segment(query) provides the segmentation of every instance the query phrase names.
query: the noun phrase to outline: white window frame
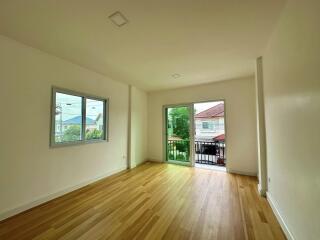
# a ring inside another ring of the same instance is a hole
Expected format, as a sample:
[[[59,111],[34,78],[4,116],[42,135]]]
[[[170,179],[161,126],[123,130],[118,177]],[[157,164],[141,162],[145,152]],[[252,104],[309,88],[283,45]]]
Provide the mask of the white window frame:
[[[108,137],[109,130],[108,126],[109,120],[108,121],[109,113],[109,99],[107,98],[99,97],[87,94],[82,93],[75,91],[57,87],[52,87],[51,108],[51,118],[50,141],[50,147],[70,146],[75,145],[91,143],[104,142],[109,140]],[[81,135],[81,140],[66,142],[55,142],[55,120],[56,98],[56,94],[59,93],[80,97],[81,97],[82,101],[82,107],[81,112],[82,116]],[[85,124],[86,118],[86,100],[88,99],[93,100],[102,101],[104,105],[103,112],[103,122],[104,126],[103,133],[103,138],[99,139],[95,139],[87,140],[85,139],[86,123]]]

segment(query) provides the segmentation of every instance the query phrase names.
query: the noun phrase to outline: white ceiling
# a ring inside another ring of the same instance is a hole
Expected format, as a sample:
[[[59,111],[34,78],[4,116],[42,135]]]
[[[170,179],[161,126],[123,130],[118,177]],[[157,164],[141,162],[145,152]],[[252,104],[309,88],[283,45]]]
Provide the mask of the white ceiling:
[[[254,59],[261,54],[284,5],[285,0],[156,0],[27,0],[0,0],[0,33],[29,45],[93,70],[117,80],[123,81],[149,91],[171,88],[210,82],[251,75],[254,73]],[[122,12],[130,22],[120,28],[112,23],[107,17],[117,11]],[[171,75],[176,73],[181,74],[180,78],[173,78]]]

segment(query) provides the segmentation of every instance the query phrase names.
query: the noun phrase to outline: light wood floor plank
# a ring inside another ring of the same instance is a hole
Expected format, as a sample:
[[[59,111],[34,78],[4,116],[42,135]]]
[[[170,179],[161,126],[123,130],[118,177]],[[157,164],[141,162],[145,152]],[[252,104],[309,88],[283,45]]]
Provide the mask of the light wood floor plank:
[[[8,219],[0,222],[0,239],[13,240],[31,239],[42,240],[63,239],[67,240],[72,239],[88,240],[101,239],[135,239],[139,240],[146,239],[196,239],[217,239],[222,240],[263,239],[286,239],[267,201],[258,195],[256,178],[203,169],[198,169],[181,166],[164,164],[147,163],[132,170],[128,170],[99,181]]]

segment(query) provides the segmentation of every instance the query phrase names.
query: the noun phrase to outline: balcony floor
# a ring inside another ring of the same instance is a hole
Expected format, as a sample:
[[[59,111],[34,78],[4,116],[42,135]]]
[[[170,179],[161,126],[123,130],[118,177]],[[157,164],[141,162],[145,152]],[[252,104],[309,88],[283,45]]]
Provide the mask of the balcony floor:
[[[205,164],[195,163],[195,167],[198,168],[206,169],[211,170],[226,172],[226,167],[222,166],[215,165],[211,165]]]

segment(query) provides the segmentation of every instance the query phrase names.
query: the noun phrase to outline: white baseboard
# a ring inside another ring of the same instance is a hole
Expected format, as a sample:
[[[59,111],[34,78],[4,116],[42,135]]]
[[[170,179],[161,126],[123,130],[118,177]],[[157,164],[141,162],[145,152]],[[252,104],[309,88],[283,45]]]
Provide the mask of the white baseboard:
[[[283,217],[280,213],[279,208],[275,200],[273,199],[271,194],[269,193],[271,192],[266,192],[267,199],[278,221],[280,225],[288,240],[292,240],[296,239],[294,238],[292,233],[289,229]]]
[[[0,221],[15,215],[32,208],[44,203],[61,196],[90,184],[99,180],[107,177],[127,169],[127,168],[128,167],[124,166],[123,167],[110,171],[109,171],[102,175],[85,181],[81,183],[67,188],[51,194],[38,198],[38,199],[28,203],[22,205],[5,211],[0,213]]]
[[[227,172],[230,173],[238,174],[240,175],[253,176],[257,176],[257,173],[255,172],[248,172],[235,170],[227,168]]]
[[[140,166],[148,162],[148,160],[144,159],[143,161],[138,163],[134,162],[130,167],[130,169],[132,169]]]

